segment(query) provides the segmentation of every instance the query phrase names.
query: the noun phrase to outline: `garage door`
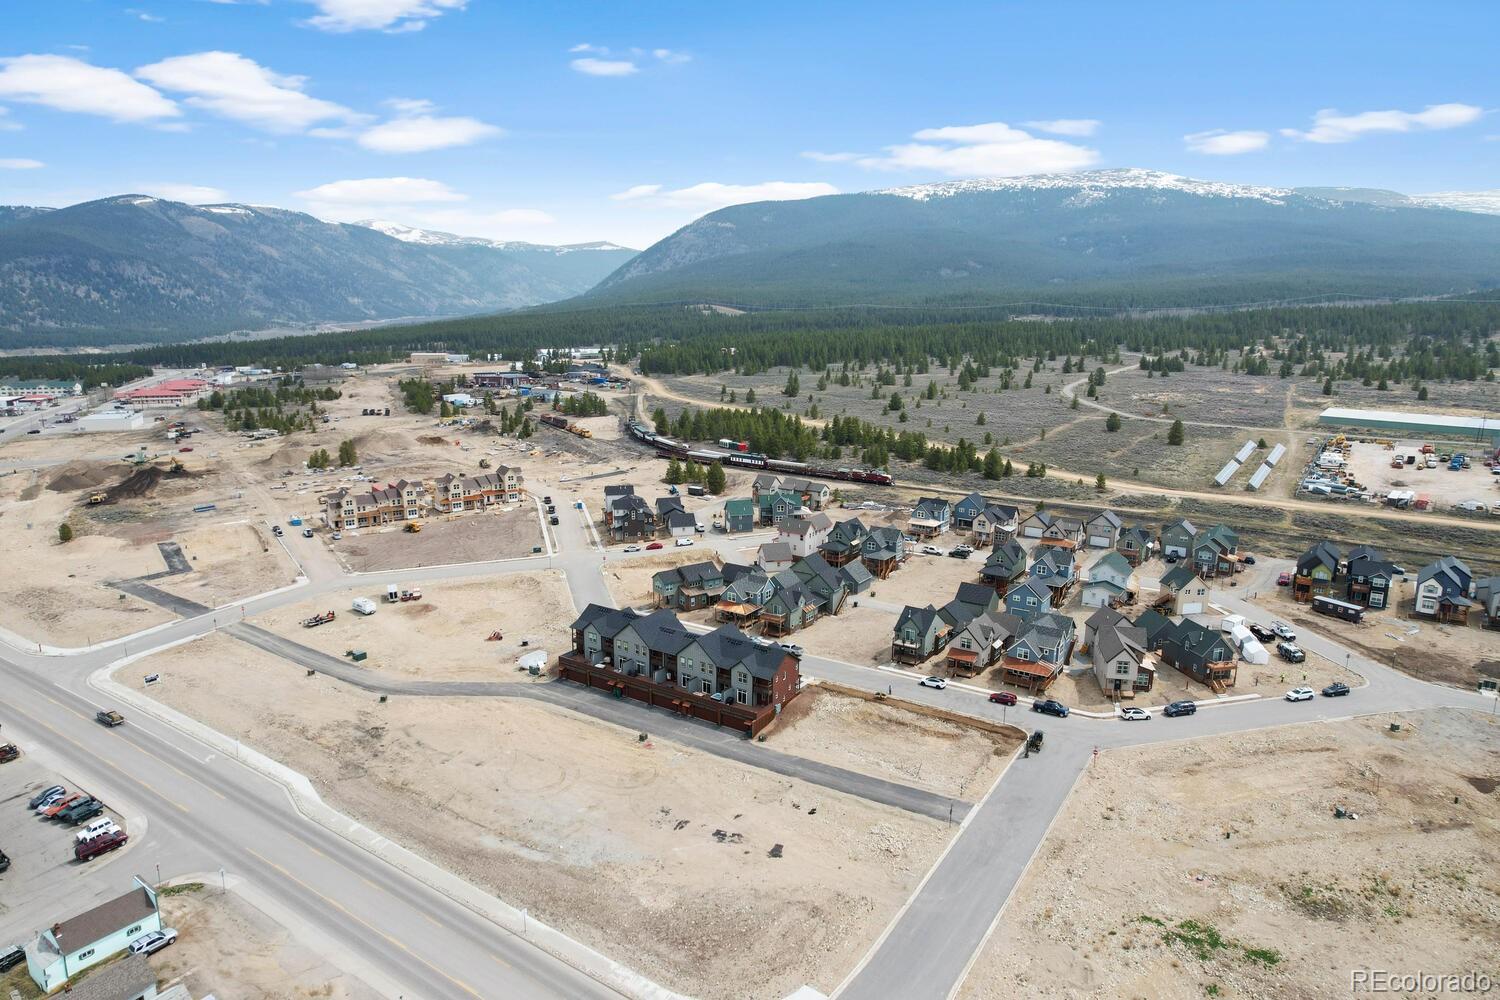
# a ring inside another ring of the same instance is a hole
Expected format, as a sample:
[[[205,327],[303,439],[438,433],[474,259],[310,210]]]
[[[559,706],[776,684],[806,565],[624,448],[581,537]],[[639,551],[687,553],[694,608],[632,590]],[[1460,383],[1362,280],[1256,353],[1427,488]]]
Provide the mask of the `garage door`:
[[[1203,611],[1203,606],[1202,602],[1192,602],[1183,604],[1181,614],[1186,616],[1187,615],[1201,614]]]
[[[1089,545],[1093,547],[1104,548],[1108,548],[1112,546],[1111,539],[1106,535],[1095,535],[1088,537]]]
[[[1041,536],[1044,530],[1043,528],[1033,527],[1029,527],[1023,530],[1024,537],[1037,538]]]

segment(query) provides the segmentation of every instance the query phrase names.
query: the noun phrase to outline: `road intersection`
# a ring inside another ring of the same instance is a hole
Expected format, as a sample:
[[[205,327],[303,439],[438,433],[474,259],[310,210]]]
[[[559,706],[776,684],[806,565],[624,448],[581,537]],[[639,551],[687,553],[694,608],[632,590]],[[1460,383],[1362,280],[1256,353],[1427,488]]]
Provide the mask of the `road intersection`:
[[[0,711],[7,736],[43,747],[68,770],[151,817],[150,834],[128,854],[136,871],[161,863],[163,876],[222,869],[253,884],[288,919],[319,930],[376,987],[410,997],[577,997],[669,994],[605,960],[586,976],[552,947],[543,950],[445,887],[371,852],[368,846],[300,814],[283,785],[160,719],[135,716],[122,730],[105,730],[91,722],[103,676],[123,661],[241,623],[268,610],[357,586],[432,582],[552,568],[563,572],[576,606],[614,603],[600,571],[606,563],[630,558],[602,551],[584,510],[565,507],[568,485],[537,483],[532,489],[556,493],[563,516],[548,538],[548,553],[526,558],[365,574],[346,574],[297,540],[287,549],[307,573],[300,584],[195,613],[139,634],[73,651],[0,644],[0,675],[9,694]],[[1294,704],[1272,699],[1208,703],[1194,716],[1142,724],[1078,717],[1048,721],[1045,751],[1013,762],[980,803],[968,811],[948,849],[837,994],[843,998],[946,998],[956,990],[1077,780],[1098,750],[1193,739],[1292,723],[1324,722],[1359,714],[1446,708],[1493,709],[1492,699],[1416,679],[1345,649],[1324,636],[1304,634],[1300,643],[1310,651],[1347,664],[1367,679],[1348,701]],[[869,691],[902,685],[901,697],[990,721],[1017,724],[1038,718],[1008,719],[1026,708],[991,704],[979,689],[918,687],[916,677],[809,655],[803,659],[803,675]],[[1269,616],[1225,592],[1213,595],[1221,607],[1260,622]],[[706,536],[702,544],[734,559],[747,537]],[[103,892],[124,877],[103,866],[86,873],[87,885]],[[0,932],[13,934],[57,915],[37,912],[22,926],[0,914]],[[737,741],[747,756],[764,749]]]

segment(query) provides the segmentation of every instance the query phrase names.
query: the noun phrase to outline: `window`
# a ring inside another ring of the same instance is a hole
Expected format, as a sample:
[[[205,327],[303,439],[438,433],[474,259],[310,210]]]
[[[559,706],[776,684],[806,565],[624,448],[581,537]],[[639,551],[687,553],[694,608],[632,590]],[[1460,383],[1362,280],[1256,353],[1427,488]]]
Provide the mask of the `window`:
[[[142,929],[142,925],[136,925],[126,930],[127,937],[139,933]]]
[[[736,699],[737,703],[743,705],[748,704],[748,698],[746,692],[742,690],[736,690]]]
[[[679,678],[680,685],[684,688],[689,688],[691,678],[685,675],[680,675]]]
[[[1116,664],[1116,674],[1120,676],[1128,676],[1130,673],[1130,664],[1125,662]]]
[[[712,686],[710,681],[706,680],[701,680],[701,692],[705,694],[712,694]]]
[[[95,949],[91,948],[82,952],[77,955],[77,960],[84,960],[92,957],[95,953]]]

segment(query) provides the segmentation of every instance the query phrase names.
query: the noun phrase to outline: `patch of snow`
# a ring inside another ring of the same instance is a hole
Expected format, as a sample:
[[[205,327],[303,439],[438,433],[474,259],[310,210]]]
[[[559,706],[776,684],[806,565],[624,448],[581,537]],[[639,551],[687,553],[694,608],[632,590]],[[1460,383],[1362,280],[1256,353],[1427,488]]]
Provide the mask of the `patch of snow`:
[[[1029,190],[1074,190],[1078,192],[1069,204],[1086,205],[1107,198],[1111,191],[1142,189],[1179,192],[1204,197],[1252,199],[1279,205],[1293,192],[1289,189],[1200,180],[1143,168],[1123,168],[1106,170],[950,181],[878,190],[869,193],[897,196],[923,201],[972,193]]]
[[[214,205],[210,206],[202,206],[203,210],[214,214],[237,215],[253,215],[254,213],[249,209],[242,206],[234,205]]]
[[[626,250],[630,249],[606,242],[599,242],[558,246],[542,245],[518,241],[500,241],[421,229],[391,221],[370,219],[353,224],[374,230],[401,241],[421,245],[483,246],[502,250],[527,251],[560,255],[572,252],[588,250]]]
[[[1481,214],[1500,214],[1500,189],[1466,192],[1440,192],[1410,196],[1412,200],[1425,205]]]

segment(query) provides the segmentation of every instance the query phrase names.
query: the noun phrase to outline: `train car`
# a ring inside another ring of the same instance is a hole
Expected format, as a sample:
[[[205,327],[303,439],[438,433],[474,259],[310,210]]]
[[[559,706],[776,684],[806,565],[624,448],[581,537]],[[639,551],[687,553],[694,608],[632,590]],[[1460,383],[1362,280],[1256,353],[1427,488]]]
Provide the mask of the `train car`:
[[[566,429],[568,426],[568,421],[562,416],[552,413],[542,413],[539,418],[542,422],[551,426]]]
[[[734,453],[727,455],[725,461],[736,466],[755,468],[765,468],[768,462],[764,455],[756,453]]]

